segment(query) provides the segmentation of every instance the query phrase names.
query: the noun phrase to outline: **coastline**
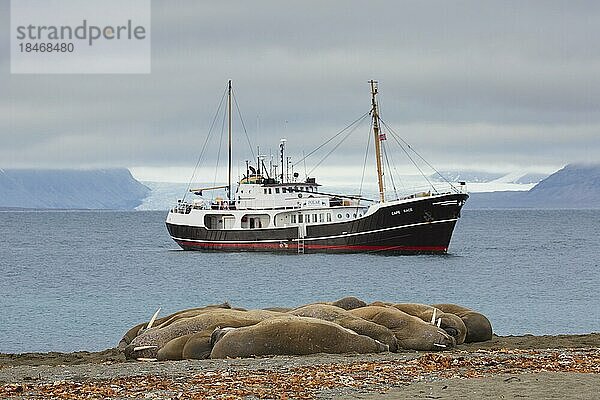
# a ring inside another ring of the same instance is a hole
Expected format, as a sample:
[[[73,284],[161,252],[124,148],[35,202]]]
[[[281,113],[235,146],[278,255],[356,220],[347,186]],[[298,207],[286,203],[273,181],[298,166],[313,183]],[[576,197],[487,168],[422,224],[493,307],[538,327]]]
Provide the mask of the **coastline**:
[[[432,353],[412,351],[363,355],[341,355],[281,356],[249,359],[172,361],[166,362],[126,362],[124,357],[116,348],[97,352],[0,354],[0,397],[19,398],[45,397],[62,398],[84,397],[101,398],[154,397],[158,398],[171,397],[191,398],[196,397],[319,398],[345,397],[350,398],[455,398],[461,396],[465,398],[498,398],[519,396],[537,398],[558,395],[562,398],[594,398],[600,388],[600,332],[581,335],[534,336],[495,336],[491,341],[461,345],[450,351]]]

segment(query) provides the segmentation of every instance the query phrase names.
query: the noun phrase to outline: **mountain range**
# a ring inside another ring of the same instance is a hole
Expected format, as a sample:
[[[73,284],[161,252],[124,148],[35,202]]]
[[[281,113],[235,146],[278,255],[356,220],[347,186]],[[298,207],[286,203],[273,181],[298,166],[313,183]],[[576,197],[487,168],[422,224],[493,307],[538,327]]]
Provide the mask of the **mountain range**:
[[[462,181],[470,183],[487,183],[496,182],[520,184],[536,184],[550,175],[546,174],[532,173],[523,172],[519,173],[519,172],[509,174],[503,173],[494,173],[470,170],[466,170],[464,171],[442,171],[438,173],[430,175],[429,179],[436,182],[441,182],[448,181],[456,183]]]
[[[137,182],[128,169],[66,170],[0,169],[0,209],[88,209],[139,210],[166,210],[185,193],[187,184],[177,183]],[[533,208],[539,209],[550,208],[600,208],[600,165],[586,165],[570,164],[551,175],[546,177],[534,186],[519,184],[515,185],[531,189],[523,191],[472,192],[464,209]],[[484,182],[527,182],[537,178],[530,174],[513,174],[498,176],[491,174],[471,172],[445,172],[444,177],[451,181],[466,180],[474,186],[488,184]]]
[[[123,169],[70,170],[0,169],[0,208],[7,209],[100,209],[129,210],[139,206],[150,193],[150,189],[134,179],[129,170]]]
[[[556,208],[565,209],[600,208],[600,164],[595,165],[569,164],[562,169],[542,180],[528,191],[511,191],[480,193],[472,193],[464,208],[468,209],[523,208],[549,209]]]

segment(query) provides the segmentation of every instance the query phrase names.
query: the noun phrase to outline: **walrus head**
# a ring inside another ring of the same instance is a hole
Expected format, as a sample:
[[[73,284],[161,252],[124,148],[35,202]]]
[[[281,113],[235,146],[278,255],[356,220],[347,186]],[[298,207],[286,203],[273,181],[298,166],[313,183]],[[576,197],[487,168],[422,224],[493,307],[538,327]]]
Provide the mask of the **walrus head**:
[[[136,346],[129,344],[122,350],[127,359],[142,359],[146,360],[151,359],[156,359],[156,354],[158,350],[158,346],[152,345]]]
[[[216,328],[215,328],[211,335],[210,340],[210,345],[213,346],[220,340],[229,332],[236,329],[237,328],[231,327],[226,327],[224,328],[218,327]]]
[[[438,328],[438,331],[433,343],[433,348],[430,350],[448,350],[456,346],[456,342],[455,338],[446,333],[444,330]]]
[[[461,344],[464,342],[467,330],[465,325],[461,319],[457,316],[453,314],[441,312],[434,308],[432,314],[431,321],[430,323],[445,331],[449,335],[455,339],[455,344]]]

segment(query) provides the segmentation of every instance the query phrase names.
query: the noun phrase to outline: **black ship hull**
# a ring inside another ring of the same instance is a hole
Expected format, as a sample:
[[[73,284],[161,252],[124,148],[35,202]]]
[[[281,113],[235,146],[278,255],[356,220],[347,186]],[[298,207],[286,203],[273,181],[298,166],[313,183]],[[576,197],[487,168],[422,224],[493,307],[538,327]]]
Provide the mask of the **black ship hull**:
[[[208,229],[204,227],[167,223],[167,228],[174,241],[185,250],[226,251],[263,251],[297,253],[358,253],[373,252],[391,254],[442,254],[447,252],[455,225],[460,215],[460,211],[469,195],[463,194],[446,194],[446,195],[416,198],[408,201],[384,203],[374,212],[363,217],[346,222],[306,225],[304,234],[299,236],[299,228],[295,226],[260,229]]]

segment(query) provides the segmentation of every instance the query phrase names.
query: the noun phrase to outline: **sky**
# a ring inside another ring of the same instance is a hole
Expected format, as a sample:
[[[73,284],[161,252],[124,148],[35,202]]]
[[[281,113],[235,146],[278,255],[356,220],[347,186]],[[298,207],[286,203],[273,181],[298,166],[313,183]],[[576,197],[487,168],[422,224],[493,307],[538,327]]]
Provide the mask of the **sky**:
[[[596,1],[240,1],[153,1],[151,35],[152,62],[150,74],[11,74],[9,49],[10,2],[0,0],[0,168],[131,168],[135,176],[145,180],[186,181],[196,163],[228,79],[232,82],[247,133],[234,116],[234,169],[244,169],[244,160],[250,158],[248,140],[264,154],[277,153],[279,138],[286,137],[288,153],[294,162],[371,109],[368,79],[377,79],[382,119],[438,170],[457,170],[553,172],[568,163],[600,162],[600,3]],[[370,126],[362,124],[316,172],[322,175],[351,176],[362,169]],[[200,172],[211,175],[217,158],[222,167],[226,158],[223,142],[218,152],[222,121],[219,115]],[[409,163],[391,138],[385,143],[396,165],[402,172]],[[319,155],[306,161],[308,171],[321,159]]]

